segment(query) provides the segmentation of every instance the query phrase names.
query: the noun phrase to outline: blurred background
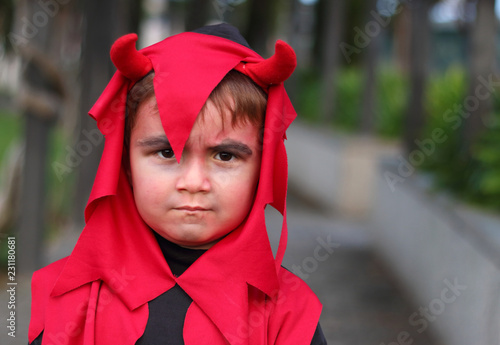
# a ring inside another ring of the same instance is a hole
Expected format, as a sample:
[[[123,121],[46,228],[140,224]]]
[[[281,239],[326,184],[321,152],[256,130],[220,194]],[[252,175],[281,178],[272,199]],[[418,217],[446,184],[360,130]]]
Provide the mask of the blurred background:
[[[126,33],[138,32],[140,48],[174,34],[223,21],[236,25],[252,47],[265,58],[273,53],[275,39],[283,39],[294,47],[299,67],[285,85],[300,117],[290,129],[287,144],[290,163],[290,251],[285,262],[307,281],[325,304],[321,322],[330,344],[500,344],[500,217],[500,116],[498,54],[500,2],[493,0],[108,0],[0,0],[0,262],[3,282],[7,282],[8,251],[7,237],[14,236],[17,248],[16,266],[19,279],[25,279],[17,301],[26,312],[19,317],[18,334],[25,336],[29,311],[29,279],[32,271],[69,253],[84,224],[83,213],[100,157],[103,140],[87,113],[115,71],[108,54],[114,40]],[[326,260],[314,256],[320,245],[329,254]],[[0,339],[12,340],[2,329]],[[2,300],[0,316],[8,312]]]

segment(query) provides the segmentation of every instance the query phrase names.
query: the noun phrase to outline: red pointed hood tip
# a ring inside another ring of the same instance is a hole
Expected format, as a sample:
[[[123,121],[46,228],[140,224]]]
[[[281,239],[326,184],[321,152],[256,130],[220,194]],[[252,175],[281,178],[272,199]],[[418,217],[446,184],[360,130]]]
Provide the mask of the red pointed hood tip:
[[[111,59],[113,63],[122,75],[133,81],[137,81],[143,77],[153,69],[150,59],[141,53],[136,48],[136,42],[138,38],[137,34],[131,33],[118,38],[112,46],[110,53]]]
[[[290,77],[294,70],[297,64],[295,52],[288,44],[278,39],[275,45],[275,54],[269,58],[260,62],[254,63],[242,63],[235,68],[237,70],[250,77],[260,86],[266,89],[271,85],[280,84]]]

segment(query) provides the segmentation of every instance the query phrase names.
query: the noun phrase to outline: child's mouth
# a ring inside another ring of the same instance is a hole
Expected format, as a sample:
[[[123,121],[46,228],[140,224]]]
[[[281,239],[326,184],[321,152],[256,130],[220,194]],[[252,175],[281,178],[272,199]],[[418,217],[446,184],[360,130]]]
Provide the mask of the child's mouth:
[[[208,211],[209,209],[198,206],[192,206],[187,205],[183,206],[177,207],[175,209],[177,210],[190,212],[203,211]]]

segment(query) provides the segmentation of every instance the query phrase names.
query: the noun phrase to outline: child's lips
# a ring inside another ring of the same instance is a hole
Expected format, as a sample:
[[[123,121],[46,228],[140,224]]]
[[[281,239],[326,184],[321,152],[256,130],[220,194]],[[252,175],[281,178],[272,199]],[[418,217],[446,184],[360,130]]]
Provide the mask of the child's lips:
[[[207,211],[210,209],[199,206],[195,206],[183,205],[185,206],[176,207],[175,209],[177,210],[191,212],[198,212]]]

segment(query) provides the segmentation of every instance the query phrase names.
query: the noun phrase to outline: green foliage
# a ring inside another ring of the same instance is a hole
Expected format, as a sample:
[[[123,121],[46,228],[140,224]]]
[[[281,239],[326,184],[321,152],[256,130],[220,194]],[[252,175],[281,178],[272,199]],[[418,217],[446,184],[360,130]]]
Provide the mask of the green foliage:
[[[435,148],[433,154],[427,156],[422,168],[428,171],[433,172],[438,186],[449,188],[456,191],[464,186],[464,179],[463,175],[468,167],[460,146],[460,137],[463,120],[460,114],[460,108],[463,104],[464,96],[466,93],[467,83],[465,69],[458,67],[450,67],[444,74],[431,76],[427,86],[425,98],[425,108],[427,116],[426,123],[421,140],[432,138],[435,131],[442,131],[444,134],[439,137],[447,138],[442,142],[434,142]]]
[[[494,112],[490,117],[488,128],[469,154],[464,153],[462,137],[464,126],[467,126],[467,112],[464,104],[468,89],[467,71],[461,66],[451,66],[444,72],[431,75],[427,84],[425,98],[426,124],[421,136],[417,139],[428,144],[425,160],[420,168],[430,173],[434,178],[436,188],[445,190],[463,199],[483,207],[500,210],[500,134],[500,97],[494,94],[495,107]],[[376,110],[375,129],[378,135],[388,138],[401,138],[408,103],[409,81],[394,68],[386,67],[377,71]],[[364,84],[363,72],[360,68],[349,67],[340,71],[335,82],[337,100],[333,120],[335,128],[353,132],[358,130],[360,125],[362,97]],[[320,111],[321,89],[320,76],[310,72],[301,74],[301,90],[297,104],[301,117],[312,123],[320,123],[321,119]]]
[[[407,104],[408,80],[394,69],[388,67],[379,71],[376,92],[377,102],[375,125],[376,132],[383,137],[390,138],[396,138],[401,136],[404,117]],[[361,117],[364,80],[363,70],[353,67],[340,70],[338,76],[335,81],[336,101],[333,117],[333,123],[336,128],[344,131],[353,132],[359,129]],[[299,76],[300,84],[300,90],[295,105],[301,119],[311,123],[321,123],[322,118],[320,105],[322,97],[320,75],[311,71],[301,71]]]
[[[407,104],[408,80],[403,75],[393,68],[384,68],[377,72],[376,98],[375,125],[375,130],[378,135],[387,138],[396,138],[402,135],[403,122]],[[334,123],[337,128],[352,132],[359,130],[361,118],[362,104],[363,98],[364,78],[363,71],[358,68],[347,68],[340,71],[336,84],[337,99],[334,117]]]
[[[0,109],[0,165],[3,165],[4,159],[6,158],[5,156],[10,146],[14,141],[20,137],[21,133],[21,129],[22,123],[21,118],[10,111]]]
[[[468,178],[465,185],[464,197],[471,202],[482,206],[500,211],[500,114],[498,111],[491,115],[492,120],[488,128],[479,140],[472,153]]]
[[[375,130],[380,136],[388,138],[396,138],[401,136],[404,117],[406,110],[408,83],[407,79],[396,70],[392,68],[384,68],[377,72],[376,101],[375,122]],[[347,68],[340,71],[336,84],[337,99],[334,117],[334,123],[337,128],[348,131],[353,132],[359,129],[360,125],[362,108],[364,81],[363,71],[358,68]]]
[[[335,111],[334,109],[333,119],[334,125],[340,129],[348,131],[353,131],[359,128],[360,117],[361,113],[361,108],[363,77],[361,70],[357,68],[347,68],[340,70],[335,82],[336,94]]]
[[[486,208],[500,210],[500,138],[498,134],[500,130],[500,104],[497,96],[493,95],[496,102],[495,111],[490,117],[489,126],[473,148],[472,152],[468,154],[464,151],[461,138],[463,127],[467,125],[467,118],[463,103],[466,98],[468,86],[465,69],[456,66],[450,68],[442,75],[433,76],[430,80],[427,88],[426,101],[426,109],[428,116],[423,138],[431,138],[433,131],[442,130],[446,139],[441,143],[435,142],[434,152],[426,157],[426,161],[422,168],[432,173],[437,188],[446,190],[463,199]]]
[[[377,111],[375,124],[377,133],[381,136],[387,138],[396,138],[401,136],[403,129],[404,116],[406,112],[408,96],[408,79],[394,68],[383,68],[378,73],[377,94],[376,92],[377,102]]]
[[[296,109],[300,120],[310,123],[319,123],[321,120],[320,106],[321,92],[321,85],[320,80],[317,74],[311,70],[305,71],[298,71],[298,78],[300,87],[295,104]]]
[[[0,174],[4,167],[8,151],[12,144],[17,140],[19,140],[21,133],[22,122],[20,117],[8,110],[0,109]],[[6,244],[7,238],[6,239],[7,234],[0,234],[0,267],[5,268],[7,265],[7,254],[8,249]],[[10,229],[6,229],[10,232]]]

